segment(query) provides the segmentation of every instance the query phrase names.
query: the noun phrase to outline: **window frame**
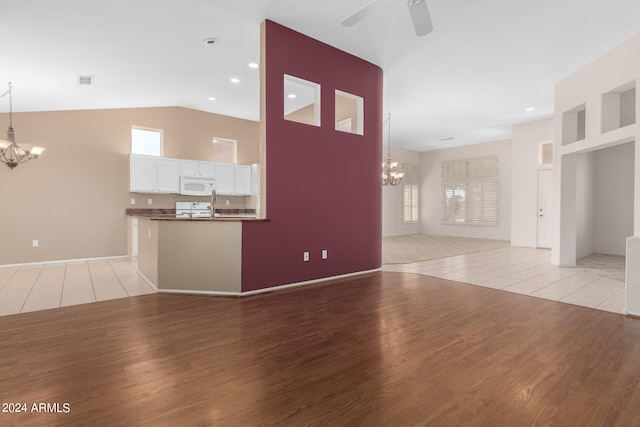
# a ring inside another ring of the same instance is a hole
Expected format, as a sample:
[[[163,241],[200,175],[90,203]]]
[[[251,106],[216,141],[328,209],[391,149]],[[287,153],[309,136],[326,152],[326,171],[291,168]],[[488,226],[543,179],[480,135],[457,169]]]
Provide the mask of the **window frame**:
[[[131,137],[130,154],[138,154],[154,156],[161,157],[164,155],[164,133],[163,129],[159,129],[147,127],[132,125],[131,128]],[[157,132],[160,138],[159,145],[159,153],[157,154],[145,152],[138,152],[134,150],[134,138],[133,131],[136,130],[140,130],[150,132]]]
[[[442,162],[441,191],[441,225],[486,226],[499,226],[499,167],[497,155],[489,157]],[[449,202],[457,191],[458,197],[462,197],[461,201]],[[495,167],[492,165],[495,160]]]

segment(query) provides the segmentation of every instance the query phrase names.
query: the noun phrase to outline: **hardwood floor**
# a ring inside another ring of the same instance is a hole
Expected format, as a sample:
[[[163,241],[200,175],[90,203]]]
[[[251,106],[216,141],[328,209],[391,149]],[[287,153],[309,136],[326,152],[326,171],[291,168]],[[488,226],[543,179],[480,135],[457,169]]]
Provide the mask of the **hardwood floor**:
[[[240,299],[156,294],[0,317],[0,402],[27,403],[27,413],[0,413],[0,425],[94,426],[135,425],[163,426],[348,425],[387,426],[423,425],[444,426],[521,426],[544,425],[571,426],[640,426],[640,320],[616,314],[413,274],[387,272]],[[33,403],[59,404],[59,413],[30,412]]]

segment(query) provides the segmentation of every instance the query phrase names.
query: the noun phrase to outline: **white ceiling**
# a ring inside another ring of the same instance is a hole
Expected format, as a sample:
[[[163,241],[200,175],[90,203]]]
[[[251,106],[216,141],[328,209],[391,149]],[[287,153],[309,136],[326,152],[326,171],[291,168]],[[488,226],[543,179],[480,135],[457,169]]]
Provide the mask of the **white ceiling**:
[[[392,145],[421,151],[509,138],[512,124],[550,116],[553,111],[553,85],[640,29],[640,0],[428,0],[434,32],[419,39],[414,35],[405,0],[383,0],[374,13],[352,28],[341,27],[340,21],[370,0],[0,0],[0,33],[1,46],[0,86],[11,80],[14,86],[14,111],[33,111],[158,106],[180,106],[254,120],[259,118],[259,70],[248,68],[248,62],[259,62],[259,24],[267,18],[379,65],[385,72],[385,111],[393,115]],[[77,75],[95,75],[94,86],[77,86]],[[220,42],[210,47],[202,42],[207,37],[217,37]],[[8,99],[0,98],[0,112],[8,112]],[[230,83],[229,77],[239,77],[239,84]]]

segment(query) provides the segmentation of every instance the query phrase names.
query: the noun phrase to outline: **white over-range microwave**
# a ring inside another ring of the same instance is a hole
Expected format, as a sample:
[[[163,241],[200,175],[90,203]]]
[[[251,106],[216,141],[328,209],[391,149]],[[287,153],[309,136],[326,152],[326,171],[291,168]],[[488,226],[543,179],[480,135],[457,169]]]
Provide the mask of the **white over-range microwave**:
[[[215,190],[215,178],[211,177],[191,176],[180,176],[180,194],[184,195],[199,196],[211,196],[213,191]]]

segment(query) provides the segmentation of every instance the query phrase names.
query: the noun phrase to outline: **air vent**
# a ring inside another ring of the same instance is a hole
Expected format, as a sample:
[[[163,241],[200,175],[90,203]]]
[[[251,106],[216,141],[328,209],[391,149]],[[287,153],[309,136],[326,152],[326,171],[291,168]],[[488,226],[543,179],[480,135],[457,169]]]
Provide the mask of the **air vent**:
[[[79,85],[92,85],[93,83],[94,76],[90,75],[79,75],[77,81]]]

